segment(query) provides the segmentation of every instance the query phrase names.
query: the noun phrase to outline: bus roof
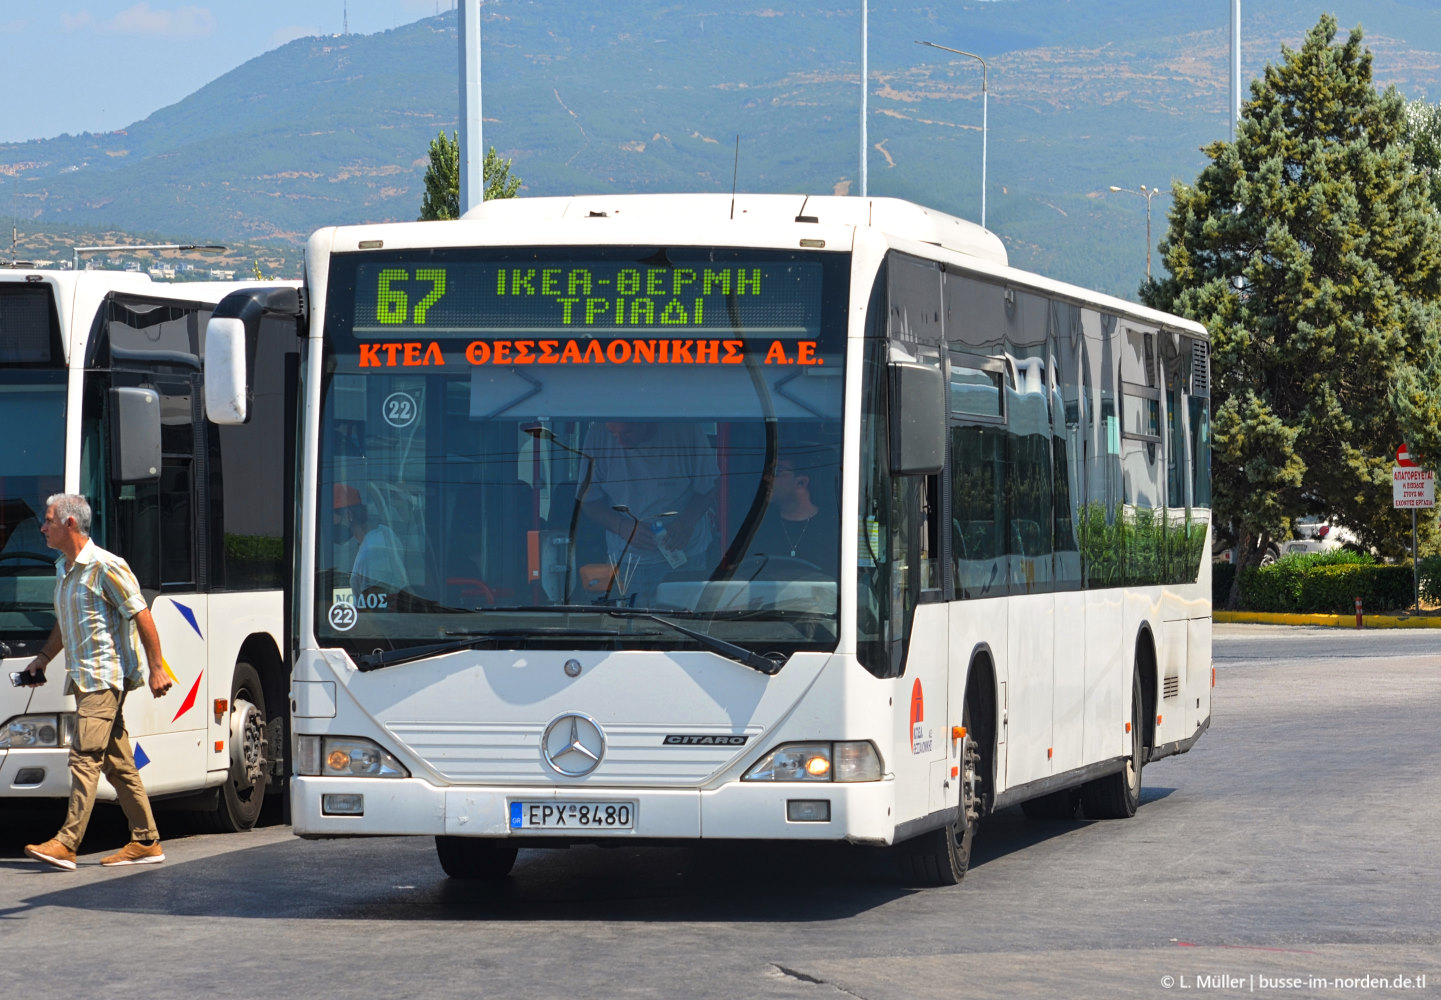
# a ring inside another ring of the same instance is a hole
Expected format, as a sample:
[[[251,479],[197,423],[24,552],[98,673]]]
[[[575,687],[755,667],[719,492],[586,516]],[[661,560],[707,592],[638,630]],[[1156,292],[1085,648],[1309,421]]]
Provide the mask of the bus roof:
[[[259,282],[213,281],[155,281],[145,272],[104,269],[65,270],[44,268],[0,267],[0,281],[23,283],[49,283],[62,290],[62,294],[70,294],[78,287],[100,288],[101,293],[112,292],[146,295],[179,301],[216,302],[238,287]]]
[[[503,245],[520,239],[546,244],[558,240],[599,244],[654,240],[658,231],[679,231],[702,242],[719,239],[729,226],[736,226],[735,245],[794,246],[797,227],[816,226],[816,237],[844,228],[876,230],[890,246],[944,260],[992,278],[1195,336],[1206,337],[1203,325],[1132,302],[1011,267],[1004,245],[995,234],[971,222],[902,199],[790,194],[663,193],[659,194],[603,194],[486,200],[458,221],[354,225],[321,230],[312,235],[312,248],[328,253],[380,247],[409,248]],[[800,228],[803,247],[807,229]]]
[[[688,219],[698,223],[777,224],[806,223],[822,225],[873,227],[894,236],[940,246],[1005,267],[1008,255],[999,237],[976,224],[902,199],[790,194],[706,194],[577,195],[573,196],[487,200],[465,214],[464,219],[512,224],[536,224],[594,218],[640,221]]]

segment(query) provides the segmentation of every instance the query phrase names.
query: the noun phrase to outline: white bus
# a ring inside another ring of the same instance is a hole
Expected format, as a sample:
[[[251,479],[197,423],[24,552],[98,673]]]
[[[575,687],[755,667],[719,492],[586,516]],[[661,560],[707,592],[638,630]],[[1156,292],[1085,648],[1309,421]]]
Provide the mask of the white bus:
[[[1210,722],[1208,339],[1199,325],[1009,268],[1000,241],[976,226],[899,200],[787,196],[652,195],[490,201],[457,222],[325,228],[308,241],[295,615],[293,825],[300,836],[430,835],[450,876],[492,879],[508,873],[519,847],[706,839],[826,840],[892,848],[910,881],[946,884],[962,876],[980,817],[1019,802],[1034,816],[1130,816],[1138,804],[1143,763],[1189,749]],[[211,322],[207,376],[213,418],[244,417],[243,321]]]
[[[63,653],[49,668],[45,686],[14,687],[8,675],[26,667],[52,630],[56,551],[47,548],[39,528],[48,496],[62,491],[83,493],[94,507],[93,538],[128,560],[149,603],[175,687],[165,699],[127,698],[124,713],[140,774],[158,805],[197,810],[221,830],[245,829],[256,823],[272,773],[281,773],[288,671],[283,646],[287,453],[283,355],[296,356],[295,326],[267,331],[268,349],[251,360],[264,406],[246,426],[217,427],[202,417],[201,351],[206,321],[233,283],[156,283],[143,273],[59,270],[0,268],[0,495],[0,654],[6,679],[0,691],[0,799],[63,799],[69,795],[68,747],[75,731],[74,698],[65,694]],[[114,800],[114,790],[102,778],[100,798]]]

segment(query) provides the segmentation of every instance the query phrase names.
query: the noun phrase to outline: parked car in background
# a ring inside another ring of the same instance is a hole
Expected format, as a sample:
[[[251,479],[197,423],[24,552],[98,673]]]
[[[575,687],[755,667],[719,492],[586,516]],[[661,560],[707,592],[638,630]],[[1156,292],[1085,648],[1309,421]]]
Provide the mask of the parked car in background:
[[[1359,538],[1344,526],[1333,524],[1318,517],[1298,518],[1293,527],[1296,538],[1280,543],[1278,555],[1287,555],[1295,553],[1316,553],[1333,551],[1342,548],[1362,549]]]
[[[1314,516],[1297,518],[1293,525],[1294,538],[1272,542],[1267,551],[1261,556],[1260,565],[1270,565],[1283,556],[1298,553],[1321,553],[1343,548],[1349,548],[1359,551],[1364,549],[1358,537],[1349,529]],[[1213,551],[1214,558],[1224,562],[1235,562],[1235,552],[1224,533],[1217,532],[1217,546]]]

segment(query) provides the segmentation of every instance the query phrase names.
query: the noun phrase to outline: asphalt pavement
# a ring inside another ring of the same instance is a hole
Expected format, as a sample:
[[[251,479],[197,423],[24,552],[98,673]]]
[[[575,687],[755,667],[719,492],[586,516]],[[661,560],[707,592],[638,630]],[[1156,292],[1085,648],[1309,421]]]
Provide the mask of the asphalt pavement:
[[[0,816],[0,936],[10,957],[0,965],[0,986],[31,999],[99,991],[154,1000],[264,996],[764,998],[1141,997],[1282,993],[1294,997],[1419,997],[1441,993],[1441,793],[1436,732],[1441,713],[1441,632],[1219,625],[1213,643],[1217,676],[1213,725],[1191,753],[1146,767],[1142,807],[1130,821],[1030,823],[1013,809],[987,820],[968,877],[956,888],[915,891],[897,886],[877,853],[838,846],[719,845],[523,852],[512,877],[494,889],[446,880],[425,839],[301,842],[276,822],[240,836],[186,834],[162,815],[168,862],[141,869],[102,869],[97,860],[124,839],[124,828],[102,812],[74,873],[45,872],[20,854],[26,838],[53,833],[45,817]]]

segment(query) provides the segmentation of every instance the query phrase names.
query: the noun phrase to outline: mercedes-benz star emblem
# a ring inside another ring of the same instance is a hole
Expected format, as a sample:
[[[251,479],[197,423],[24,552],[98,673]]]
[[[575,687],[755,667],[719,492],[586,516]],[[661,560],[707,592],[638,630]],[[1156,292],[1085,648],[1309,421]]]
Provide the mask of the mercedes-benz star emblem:
[[[580,777],[590,773],[600,764],[606,750],[606,738],[603,730],[595,720],[584,714],[568,713],[558,717],[547,726],[541,739],[541,752],[546,763],[556,772],[566,777]]]

